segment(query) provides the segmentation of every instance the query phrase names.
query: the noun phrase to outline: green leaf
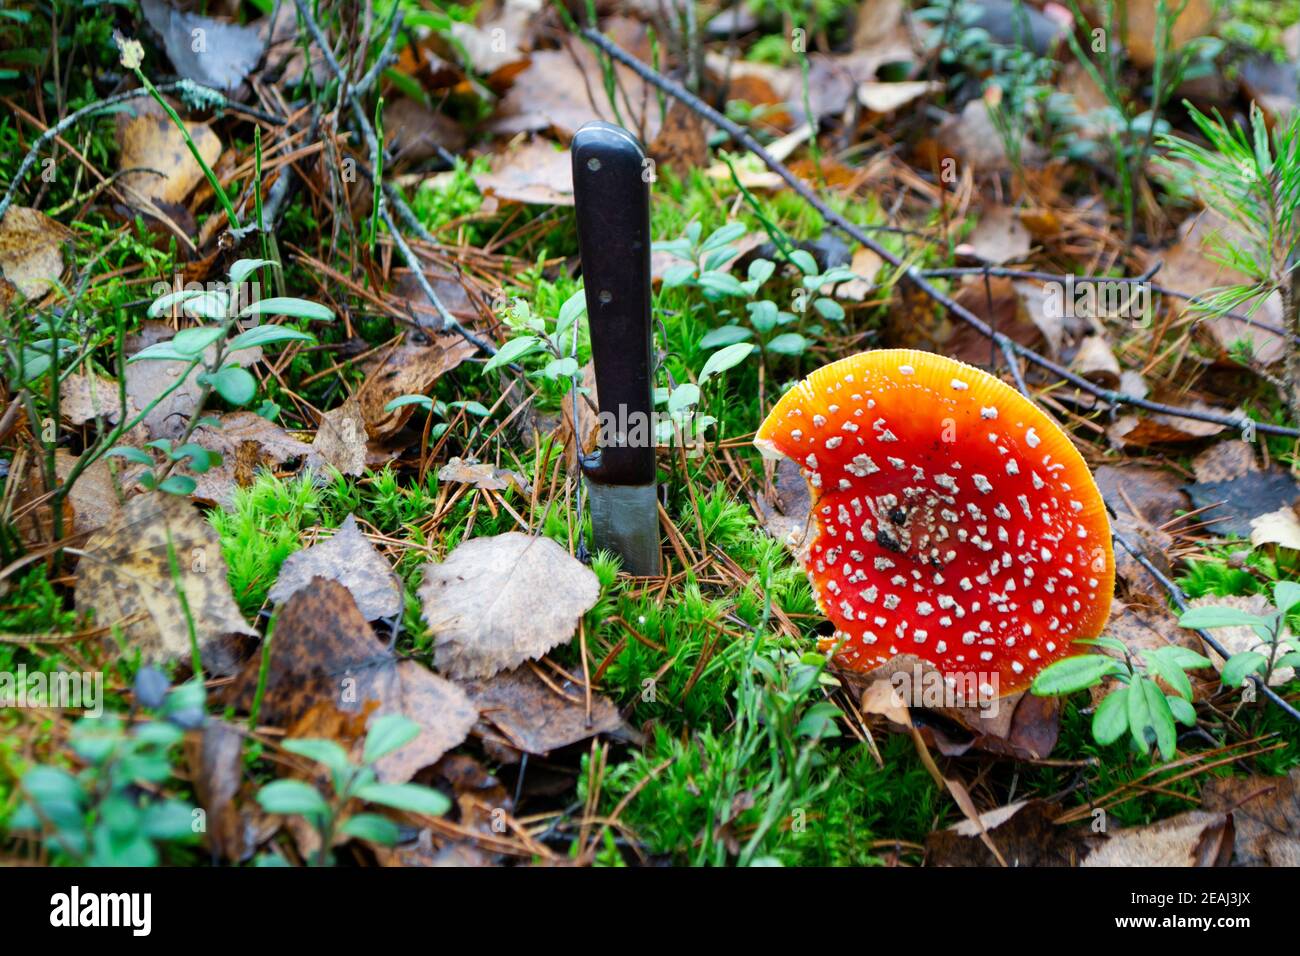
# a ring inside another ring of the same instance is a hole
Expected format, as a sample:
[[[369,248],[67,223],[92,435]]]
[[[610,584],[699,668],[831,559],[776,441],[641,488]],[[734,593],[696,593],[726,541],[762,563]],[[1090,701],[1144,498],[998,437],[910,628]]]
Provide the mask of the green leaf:
[[[553,360],[546,365],[543,371],[545,377],[553,380],[562,377],[575,375],[578,371],[579,367],[576,359],[570,356]]]
[[[120,457],[135,464],[152,465],[154,460],[149,454],[138,448],[127,446],[117,446],[110,449],[105,453],[104,457]]]
[[[708,271],[701,274],[698,281],[700,286],[708,292],[712,292],[718,295],[731,296],[743,296],[748,294],[740,281],[729,273],[717,271]]]
[[[214,320],[223,320],[229,317],[230,307],[230,299],[226,293],[217,291],[209,291],[185,300],[181,305],[181,310],[188,315]]]
[[[1176,665],[1165,651],[1172,648],[1160,648],[1142,652],[1142,657],[1161,678],[1181,696],[1190,701],[1192,697],[1192,689],[1190,681],[1182,668]]]
[[[1286,614],[1300,605],[1300,583],[1292,581],[1277,581],[1273,587],[1273,603],[1281,613]]]
[[[815,299],[813,304],[816,311],[828,320],[837,322],[842,321],[845,317],[845,311],[841,305],[836,301],[830,298],[824,297]]]
[[[837,721],[842,715],[840,708],[826,700],[813,705],[806,711],[795,729],[795,735],[802,737],[811,737],[822,740],[831,739],[840,735]],[[818,673],[817,668],[810,668],[814,679]]]
[[[1253,651],[1247,651],[1230,656],[1221,671],[1221,680],[1224,685],[1230,687],[1239,687],[1243,685],[1250,674],[1261,673],[1267,668],[1268,660],[1264,655]]]
[[[680,259],[693,261],[694,257],[692,244],[687,238],[654,242],[651,247],[655,251],[666,253]]]
[[[1282,655],[1275,661],[1275,670],[1287,667],[1300,668],[1300,652],[1293,651]]]
[[[336,781],[342,778],[353,769],[348,759],[347,752],[335,741],[323,739],[305,739],[287,739],[282,742],[282,747],[287,751],[324,765],[335,775]]]
[[[724,246],[709,253],[705,258],[703,264],[704,271],[720,270],[729,261],[738,254],[735,246]]]
[[[714,352],[706,362],[698,378],[701,385],[714,376],[730,369],[746,359],[755,350],[755,346],[749,343],[737,343]]]
[[[163,295],[152,303],[147,311],[147,317],[155,318],[170,310],[174,304],[182,303],[205,294],[204,290],[195,289],[178,291]]]
[[[1176,753],[1177,733],[1173,714],[1169,706],[1165,693],[1151,679],[1144,679],[1139,683],[1146,697],[1151,724],[1154,731],[1161,756],[1166,761],[1172,760]]]
[[[585,293],[584,289],[579,289],[564,302],[560,309],[555,331],[557,338],[572,327],[582,315],[586,314],[586,304]]]
[[[230,286],[237,289],[247,278],[250,274],[263,267],[269,266],[279,268],[279,264],[270,259],[238,259],[231,267],[228,274]]]
[[[1078,639],[1073,642],[1076,644],[1090,646],[1097,646],[1115,651],[1120,654],[1127,654],[1128,650],[1127,645],[1121,640],[1111,637],[1102,636],[1094,639]]]
[[[295,780],[277,780],[263,787],[257,795],[258,802],[266,812],[285,815],[294,814],[323,817],[327,816],[329,812],[328,804],[315,788],[301,781]]]
[[[750,315],[751,324],[761,334],[765,334],[773,329],[778,323],[780,314],[777,305],[768,299],[755,302],[751,302],[747,304],[746,308]]]
[[[311,320],[330,321],[335,318],[333,311],[321,304],[301,299],[289,297],[271,297],[250,304],[240,311],[240,316],[276,314]]]
[[[665,269],[662,278],[662,288],[669,289],[680,287],[690,281],[695,276],[696,268],[694,264],[676,264]]]
[[[760,285],[766,282],[775,272],[775,264],[770,260],[763,258],[756,258],[750,262],[747,271],[747,276],[750,281]]]
[[[1034,680],[1031,689],[1033,693],[1040,696],[1063,695],[1091,687],[1101,682],[1105,677],[1123,673],[1126,669],[1121,662],[1108,656],[1095,654],[1083,654],[1058,661],[1041,671]]]
[[[512,363],[540,349],[542,341],[536,336],[526,335],[513,338],[504,344],[495,355],[491,357],[483,367],[483,372],[489,372]]]
[[[141,350],[127,359],[128,365],[140,361],[152,361],[156,360],[194,362],[198,361],[196,356],[178,351],[174,346],[171,340],[163,342],[156,343]]]
[[[290,340],[316,342],[316,337],[309,333],[285,326],[269,324],[248,329],[231,340],[226,347],[231,352]]]
[[[153,839],[173,841],[191,837],[195,833],[193,812],[194,808],[182,801],[168,799],[153,804],[145,808],[142,815],[142,828],[147,836]]]
[[[815,258],[810,253],[803,249],[796,249],[790,255],[790,259],[805,276],[812,276],[817,274],[818,268]]]
[[[201,326],[181,330],[171,339],[171,344],[174,350],[184,356],[191,359],[200,355],[211,345],[223,337],[226,331],[220,326]]]
[[[340,828],[340,832],[347,836],[384,846],[391,846],[397,843],[400,836],[400,828],[390,820],[377,814],[363,813],[351,817]]]
[[[804,353],[809,345],[808,340],[798,333],[784,333],[771,340],[767,346],[767,351],[779,354],[790,355],[799,355]]]
[[[241,406],[248,403],[256,396],[257,380],[247,370],[235,365],[230,365],[213,374],[201,376],[201,381],[211,385],[225,400],[234,405]]]
[[[1208,629],[1241,625],[1248,626],[1265,625],[1269,622],[1267,618],[1230,607],[1222,606],[1207,606],[1188,610],[1180,616],[1179,623],[1181,627]]]
[[[1112,744],[1122,736],[1128,728],[1128,719],[1126,698],[1131,689],[1126,686],[1118,688],[1105,697],[1095,710],[1092,722],[1092,734],[1096,742],[1104,746]]]
[[[1141,686],[1145,679],[1137,675],[1130,685],[1130,691],[1126,698],[1128,722],[1131,737],[1142,753],[1149,753],[1151,741],[1147,738],[1147,731],[1150,726],[1151,718],[1146,694]]]
[[[21,785],[26,794],[40,806],[50,803],[59,802],[80,806],[85,802],[85,795],[81,785],[73,775],[64,769],[51,766],[37,765],[28,770],[22,777]]]
[[[363,761],[367,764],[371,764],[415,739],[420,733],[419,724],[401,714],[386,714],[376,719],[367,734],[363,756]]]
[[[157,485],[157,489],[166,493],[182,497],[191,495],[197,487],[196,481],[188,476],[172,475]]]
[[[182,461],[186,458],[190,459],[190,469],[199,474],[204,474],[213,466],[220,463],[222,459],[220,454],[209,450],[193,442],[189,442],[169,452],[169,457],[174,461]]]
[[[385,412],[391,412],[401,407],[408,405],[419,405],[427,411],[432,411],[434,407],[434,402],[432,398],[424,395],[411,394],[397,397],[387,403],[384,407]]]
[[[722,226],[709,235],[700,247],[700,251],[706,253],[720,248],[729,244],[744,236],[747,230],[745,224],[738,222],[732,222]]]
[[[366,802],[382,805],[409,812],[441,817],[451,806],[450,800],[440,792],[417,784],[389,784],[375,783],[359,789],[355,795]]]
[[[698,404],[701,396],[700,388],[693,383],[686,382],[679,385],[669,395],[667,407],[670,414],[676,414]]]
[[[1196,714],[1194,706],[1187,700],[1181,697],[1166,695],[1168,705],[1175,720],[1189,727],[1194,727],[1196,723]]]
[[[726,325],[711,330],[702,337],[699,344],[701,349],[710,349],[733,344],[750,339],[753,334],[752,330],[736,325]]]

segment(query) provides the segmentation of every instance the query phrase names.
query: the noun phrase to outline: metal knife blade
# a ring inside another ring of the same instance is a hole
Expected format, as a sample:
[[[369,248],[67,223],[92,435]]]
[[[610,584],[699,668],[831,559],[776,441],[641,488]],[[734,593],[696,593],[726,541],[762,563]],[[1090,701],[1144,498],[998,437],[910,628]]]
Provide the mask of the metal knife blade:
[[[630,132],[606,122],[591,122],[577,131],[571,145],[576,219],[601,421],[599,449],[581,460],[581,467],[588,484],[596,546],[620,553],[626,570],[635,575],[659,575],[661,566],[653,421],[649,185],[643,174],[645,154]]]

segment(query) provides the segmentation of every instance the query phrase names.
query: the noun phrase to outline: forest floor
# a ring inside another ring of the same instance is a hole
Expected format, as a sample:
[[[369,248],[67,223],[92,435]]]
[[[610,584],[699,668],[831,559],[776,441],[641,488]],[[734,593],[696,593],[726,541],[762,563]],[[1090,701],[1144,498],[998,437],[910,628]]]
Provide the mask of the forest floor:
[[[1118,863],[1283,864],[1300,859],[1300,660],[1287,625],[1300,623],[1300,303],[1290,276],[1300,236],[1299,3],[1101,1],[1082,5],[991,0],[551,4],[540,0],[80,4],[59,0],[0,9],[0,342],[0,862],[69,865],[761,864],[882,866]],[[790,386],[830,361],[878,348],[924,349],[980,367],[1020,391],[1066,430],[1091,470],[1114,528],[1115,595],[1096,673],[1044,695],[1017,693],[995,709],[898,701],[829,657],[832,632],[799,558],[811,502],[797,464],[763,460],[752,439]],[[578,458],[600,435],[567,144],[593,118],[624,125],[646,146],[651,222],[662,575],[634,578],[594,540]]]

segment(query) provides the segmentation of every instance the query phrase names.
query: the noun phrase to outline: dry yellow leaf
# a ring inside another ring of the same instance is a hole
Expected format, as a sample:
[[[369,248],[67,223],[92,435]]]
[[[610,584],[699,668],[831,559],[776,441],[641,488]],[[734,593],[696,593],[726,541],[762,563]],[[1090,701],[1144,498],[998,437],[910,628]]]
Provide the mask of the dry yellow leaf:
[[[237,659],[231,639],[237,635],[257,636],[257,632],[244,621],[233,598],[218,535],[188,499],[153,492],[133,498],[109,525],[92,536],[81,556],[76,573],[75,596],[78,612],[94,612],[96,625],[120,626],[128,648],[138,648],[145,663],[159,665],[191,659],[190,620],[206,672],[224,675],[234,672]]]

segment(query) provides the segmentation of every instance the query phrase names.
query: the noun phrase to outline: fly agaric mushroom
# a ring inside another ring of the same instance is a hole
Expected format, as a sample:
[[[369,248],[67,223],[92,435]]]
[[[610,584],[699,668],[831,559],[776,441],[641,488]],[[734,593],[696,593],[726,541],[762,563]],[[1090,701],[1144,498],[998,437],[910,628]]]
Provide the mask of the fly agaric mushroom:
[[[904,653],[933,663],[952,687],[957,674],[997,675],[980,686],[980,696],[1002,696],[1025,689],[1046,665],[1082,650],[1071,642],[1100,634],[1112,601],[1114,567],[1108,518],[1090,471],[1066,434],[1031,402],[993,376],[958,361],[918,350],[877,350],[858,354],[818,369],[783,396],[759,429],[755,441],[767,457],[788,457],[800,464],[810,486],[815,527],[803,557],[817,603],[836,628],[833,643],[843,642],[837,659],[849,669],[869,671]]]

